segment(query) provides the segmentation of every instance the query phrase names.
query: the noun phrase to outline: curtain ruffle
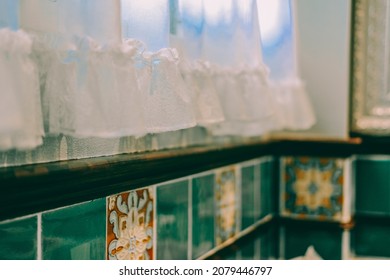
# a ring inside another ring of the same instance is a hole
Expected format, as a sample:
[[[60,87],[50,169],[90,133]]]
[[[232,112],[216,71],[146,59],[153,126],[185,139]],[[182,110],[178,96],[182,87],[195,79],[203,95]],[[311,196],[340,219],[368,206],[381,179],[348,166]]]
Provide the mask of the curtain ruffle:
[[[1,91],[0,150],[34,148],[42,143],[42,135],[47,134],[62,134],[80,138],[94,137],[105,138],[116,138],[126,136],[140,137],[149,133],[161,133],[193,127],[197,125],[205,127],[214,135],[258,136],[273,130],[288,129],[306,129],[314,124],[315,117],[302,82],[297,79],[291,79],[280,82],[271,82],[268,77],[268,70],[263,64],[257,67],[237,69],[230,67],[223,67],[200,60],[187,62],[179,57],[176,49],[166,48],[154,53],[146,52],[142,42],[134,40],[127,40],[122,43],[102,45],[88,37],[75,37],[71,40],[58,35],[29,35],[21,31],[15,32],[3,28],[0,32],[0,86]]]
[[[0,29],[0,36],[0,118],[0,150],[5,150],[13,148],[20,149],[30,149],[42,144],[43,129],[39,83],[38,71],[30,56],[31,52],[32,42],[29,36],[25,32],[21,31],[14,32],[8,29]]]
[[[304,83],[299,78],[293,78],[271,83],[271,88],[274,98],[274,106],[276,106],[274,111],[279,124],[279,129],[298,130],[303,130],[308,129],[314,125],[316,120],[314,112],[309,98],[305,89]]]

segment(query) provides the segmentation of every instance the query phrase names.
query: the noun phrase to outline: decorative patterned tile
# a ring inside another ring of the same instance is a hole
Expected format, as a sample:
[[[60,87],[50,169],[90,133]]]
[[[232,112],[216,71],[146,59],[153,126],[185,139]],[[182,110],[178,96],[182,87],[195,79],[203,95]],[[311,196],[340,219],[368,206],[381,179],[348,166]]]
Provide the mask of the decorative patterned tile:
[[[105,251],[104,247],[105,241],[105,198],[60,209],[42,214],[42,247],[43,259],[70,260],[78,260],[85,259],[100,260],[104,259]]]
[[[214,173],[209,175],[204,175],[193,179],[192,184],[192,258],[195,259],[206,253],[214,247],[214,209]]]
[[[291,217],[307,219],[328,220],[347,222],[351,219],[351,209],[352,193],[350,190],[351,185],[349,180],[350,172],[350,160],[327,158],[287,157],[282,159],[281,168],[281,202],[280,200],[281,215]]]
[[[241,202],[242,200],[241,207],[241,228],[242,230],[254,224],[258,215],[255,210],[259,205],[258,201],[259,195],[255,195],[255,186],[259,186],[260,184],[257,176],[255,176],[255,170],[257,170],[257,166],[253,165],[246,166],[241,168]]]
[[[0,224],[0,260],[32,260],[36,259],[37,255],[37,217],[34,217]]]
[[[157,187],[156,200],[156,213],[157,221],[156,225],[157,229],[157,259],[161,260],[165,259],[174,260],[172,259],[183,260],[188,259],[188,211],[189,207],[188,198],[188,192],[189,180],[184,180],[178,182],[161,185]]]
[[[233,166],[225,169],[221,169],[216,172],[215,185],[215,196],[216,224],[216,243],[217,245],[221,244],[231,238],[234,237],[237,231],[237,216],[238,212],[237,185],[237,174],[236,167]]]
[[[282,250],[281,254],[281,258],[289,259],[301,256],[304,256],[309,246],[313,246],[316,252],[325,260],[340,260],[342,255],[342,234],[343,230],[336,225],[321,224],[321,225],[309,223],[298,223],[300,224],[290,223],[292,224],[285,225],[281,227],[281,246]]]
[[[107,234],[106,241],[107,251],[106,258],[110,260],[150,260],[154,259],[154,237],[153,233],[154,221],[153,188],[144,188],[111,196],[107,198]]]
[[[359,159],[355,161],[356,191],[356,212],[359,213],[371,214],[390,215],[390,158],[381,158],[377,157],[376,159]]]

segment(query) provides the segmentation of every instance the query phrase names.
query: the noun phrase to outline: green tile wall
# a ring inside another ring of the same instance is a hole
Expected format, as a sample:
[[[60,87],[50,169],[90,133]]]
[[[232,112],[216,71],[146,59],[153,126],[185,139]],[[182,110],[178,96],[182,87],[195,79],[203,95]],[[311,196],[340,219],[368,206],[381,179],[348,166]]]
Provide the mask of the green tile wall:
[[[276,212],[276,192],[277,186],[274,179],[275,175],[274,174],[275,170],[274,165],[275,164],[273,159],[268,159],[260,163],[259,169],[260,175],[260,184],[261,190],[260,199],[261,197],[260,204],[260,213],[258,218],[261,218],[269,214]]]
[[[273,259],[277,259],[278,257],[279,239],[278,229],[275,223],[271,223],[266,225],[260,229],[259,238],[259,243],[260,248],[259,249],[260,259],[264,260]]]
[[[356,213],[390,215],[390,159],[386,160],[380,160],[358,159],[355,163],[356,185]]]
[[[198,177],[193,179],[192,184],[192,258],[197,258],[206,253],[213,248],[215,243],[214,230],[215,225],[214,214],[214,186],[215,178],[214,174]]]
[[[70,259],[77,260],[88,259],[95,260],[104,259],[105,255],[105,239],[106,225],[105,221],[106,213],[106,199],[100,199],[94,201],[61,209],[42,214],[42,247],[43,259],[53,259],[66,260]]]
[[[244,229],[252,225],[256,221],[255,206],[256,208],[255,187],[259,185],[259,182],[255,180],[259,177],[255,177],[255,168],[254,164],[249,166],[243,167],[241,169],[241,193],[242,209],[241,218],[242,216],[241,223],[241,228]]]
[[[153,248],[153,259],[196,259],[239,234],[236,230],[241,223],[241,231],[255,224],[269,213],[276,213],[278,192],[277,161],[270,157],[266,157],[249,162],[245,162],[243,166],[230,166],[171,182],[163,183],[154,188],[150,187],[152,197],[154,218],[150,225],[154,240],[148,240],[157,246]],[[103,198],[97,200],[52,211],[41,214],[42,259],[105,259],[108,211],[111,200]],[[325,259],[341,259],[341,230],[330,229],[326,227],[311,227],[308,222],[298,226],[286,226],[285,245],[284,255],[288,258],[303,255],[309,245],[313,245]],[[11,258],[32,259],[37,258],[37,216],[29,219],[0,224],[0,258],[7,259]],[[277,225],[271,226],[267,224],[256,230],[256,236],[242,238],[245,242],[235,243],[217,257],[224,259],[273,259],[278,257],[279,232]],[[358,163],[357,170],[364,169],[359,176],[363,178],[358,187],[365,190],[362,186],[370,181],[366,173],[375,172],[365,166],[366,163]],[[227,235],[221,230],[224,219],[231,221],[234,215],[233,231],[226,231]],[[374,238],[362,229],[355,236],[363,243]],[[235,201],[233,207],[226,202],[232,195],[230,185],[235,185],[234,190]],[[381,174],[388,168],[380,165],[379,172],[377,167],[371,167]],[[377,236],[385,236],[386,230],[379,228]],[[360,247],[358,252],[366,253],[365,247]],[[387,208],[377,205],[383,213]],[[224,200],[224,193],[228,194]],[[387,185],[383,182],[378,185]],[[387,254],[381,251],[382,256]]]
[[[284,258],[289,259],[305,255],[307,248],[311,245],[313,245],[318,254],[324,259],[329,260],[341,260],[342,238],[342,230],[336,226],[323,225],[307,223],[302,223],[296,224],[292,223],[281,227],[281,229],[284,234],[281,233],[281,240],[284,244],[284,251],[282,254]]]
[[[188,190],[189,180],[184,180],[179,182],[165,184],[157,187],[157,259],[187,259],[188,245],[188,211],[189,207],[188,202]]]
[[[354,239],[353,244],[355,251],[356,256],[374,257],[372,256],[390,258],[390,223],[387,221],[386,223],[380,222],[357,222],[355,227],[353,231]]]
[[[37,258],[37,217],[32,217],[26,219],[5,223],[0,224],[0,259],[5,260],[32,260]]]

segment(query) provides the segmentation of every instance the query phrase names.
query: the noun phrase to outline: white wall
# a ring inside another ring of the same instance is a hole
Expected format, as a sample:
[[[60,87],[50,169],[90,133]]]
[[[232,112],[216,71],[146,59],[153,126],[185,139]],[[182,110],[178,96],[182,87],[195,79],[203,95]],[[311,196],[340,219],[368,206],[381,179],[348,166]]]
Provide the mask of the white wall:
[[[301,77],[306,83],[307,89],[315,111],[317,119],[317,123],[309,132],[329,137],[344,138],[348,138],[349,100],[349,86],[350,36],[351,4],[351,0],[293,0],[295,3],[295,8],[297,24],[297,39],[299,69]]]

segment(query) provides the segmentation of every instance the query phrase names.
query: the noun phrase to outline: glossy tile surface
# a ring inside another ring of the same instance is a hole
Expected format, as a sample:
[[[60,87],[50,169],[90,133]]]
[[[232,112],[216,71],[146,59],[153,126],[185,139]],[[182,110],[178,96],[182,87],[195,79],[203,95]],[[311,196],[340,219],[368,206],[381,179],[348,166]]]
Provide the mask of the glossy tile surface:
[[[218,245],[226,241],[231,238],[236,234],[237,228],[238,199],[237,198],[237,173],[236,168],[232,166],[232,167],[221,169],[216,172],[215,185],[215,195],[216,227],[216,244]]]
[[[386,223],[382,222],[357,222],[354,231],[353,229],[354,240],[353,244],[355,253],[357,256],[372,257],[383,257],[390,258],[390,223],[387,221]]]
[[[336,226],[305,224],[289,224],[291,225],[282,226],[281,229],[285,234],[281,233],[281,243],[284,250],[282,257],[289,259],[305,255],[307,248],[312,245],[317,253],[325,260],[340,260],[342,252],[342,230]]]
[[[33,260],[37,258],[37,217],[32,217],[26,219],[5,223],[0,224],[0,260]]]
[[[277,197],[276,199],[277,192],[276,190],[277,188],[275,180],[275,161],[271,158],[266,158],[259,164],[260,180],[260,210],[259,216],[256,219],[260,219],[264,217],[269,214],[273,214],[277,211],[276,206]]]
[[[99,260],[104,259],[105,249],[104,250],[105,238],[105,199],[99,199],[94,201],[68,207],[42,214],[42,249],[43,259],[60,260],[81,260],[86,259]]]
[[[106,243],[107,253],[106,258],[112,260],[148,260],[154,259],[153,248],[154,238],[153,231],[154,221],[153,188],[144,188],[111,196],[107,198],[107,232]]]
[[[214,188],[215,178],[213,173],[208,175],[204,175],[193,179],[192,184],[192,258],[195,259],[206,253],[213,248],[215,243],[214,230]]]
[[[255,187],[258,187],[260,184],[257,176],[255,176],[255,170],[257,170],[257,166],[253,165],[242,167],[241,170],[241,202],[242,200],[241,207],[241,229],[244,229],[254,224],[256,220],[257,216],[255,210],[259,203],[258,204],[259,197],[256,197],[255,191]]]
[[[188,258],[187,254],[188,250],[188,212],[189,208],[188,199],[188,194],[189,180],[183,180],[183,181],[157,186],[156,198],[157,202],[156,206],[157,222],[157,259],[161,260],[165,259],[172,260],[184,260]]]
[[[356,212],[359,213],[371,214],[390,215],[390,158],[386,160],[381,160],[359,159],[355,162],[356,190]]]
[[[282,159],[281,178],[281,215],[287,216],[325,220],[341,220],[342,217],[344,193],[343,186],[345,179],[344,164],[344,160],[340,159],[299,157],[287,157]]]

